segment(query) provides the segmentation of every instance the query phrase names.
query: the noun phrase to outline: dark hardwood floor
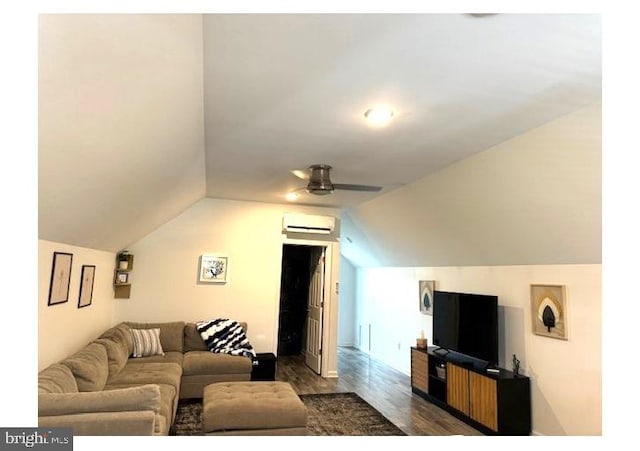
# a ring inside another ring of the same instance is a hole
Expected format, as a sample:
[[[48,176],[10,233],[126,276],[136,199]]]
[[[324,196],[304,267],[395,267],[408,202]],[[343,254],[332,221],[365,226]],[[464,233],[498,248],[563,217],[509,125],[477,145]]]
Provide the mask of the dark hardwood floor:
[[[409,376],[400,372],[354,348],[338,347],[338,378],[322,378],[306,366],[302,356],[282,356],[278,358],[276,379],[290,383],[298,394],[346,392],[355,392],[401,429],[408,435],[482,435],[479,431],[467,425],[443,410],[412,393]]]

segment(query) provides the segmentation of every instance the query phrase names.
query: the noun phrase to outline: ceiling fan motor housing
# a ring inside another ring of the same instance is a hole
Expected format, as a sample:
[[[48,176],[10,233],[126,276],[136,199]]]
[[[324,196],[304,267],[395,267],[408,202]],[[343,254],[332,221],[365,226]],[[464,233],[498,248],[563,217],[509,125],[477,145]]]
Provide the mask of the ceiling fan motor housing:
[[[310,166],[311,174],[310,173],[309,183],[307,187],[307,191],[312,194],[321,195],[330,194],[334,191],[334,187],[330,180],[330,172],[331,166],[327,165],[314,165]]]

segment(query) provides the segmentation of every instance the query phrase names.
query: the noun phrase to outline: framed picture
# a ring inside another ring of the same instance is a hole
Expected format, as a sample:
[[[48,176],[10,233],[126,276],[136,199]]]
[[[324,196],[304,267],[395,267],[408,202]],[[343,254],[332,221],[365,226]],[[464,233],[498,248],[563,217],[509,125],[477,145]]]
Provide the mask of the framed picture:
[[[539,335],[566,340],[568,339],[567,328],[567,310],[565,289],[565,285],[543,285],[531,284],[531,309],[533,333]]]
[[[435,287],[435,281],[419,281],[419,285],[420,305],[420,312],[427,315],[433,315],[433,294]]]
[[[118,284],[124,284],[128,283],[129,275],[127,272],[117,272],[116,274],[116,278],[115,283]]]
[[[95,265],[83,265],[81,272],[80,286],[78,302],[78,308],[82,308],[91,305],[94,282],[95,272]]]
[[[52,265],[49,294],[48,299],[48,305],[53,305],[67,302],[69,298],[69,292],[71,272],[73,255],[69,253],[58,252],[54,252]]]
[[[210,283],[227,283],[228,267],[228,256],[207,254],[200,257],[199,274],[199,282]]]

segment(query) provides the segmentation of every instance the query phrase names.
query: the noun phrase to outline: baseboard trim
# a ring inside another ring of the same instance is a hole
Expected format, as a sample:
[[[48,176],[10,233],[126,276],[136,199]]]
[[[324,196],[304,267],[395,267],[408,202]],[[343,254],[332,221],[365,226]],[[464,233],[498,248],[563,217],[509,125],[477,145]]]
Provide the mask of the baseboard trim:
[[[338,374],[337,370],[333,370],[328,372],[326,377],[329,378],[338,378]]]

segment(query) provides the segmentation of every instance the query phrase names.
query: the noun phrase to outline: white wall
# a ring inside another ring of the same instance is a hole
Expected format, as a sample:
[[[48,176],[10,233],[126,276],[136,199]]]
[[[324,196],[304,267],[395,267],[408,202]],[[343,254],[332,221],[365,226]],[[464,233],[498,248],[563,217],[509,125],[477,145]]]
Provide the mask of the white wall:
[[[356,277],[356,270],[349,260],[343,257],[340,262],[340,284],[338,322],[338,346],[353,346],[355,343],[355,299]]]
[[[362,256],[359,261],[351,260],[360,266],[400,266],[404,267],[557,264],[596,264],[602,262],[601,105],[595,104],[573,112],[460,161],[410,184],[349,209],[348,213],[355,227],[360,229],[368,244],[360,244]],[[378,259],[381,264],[368,264]]]
[[[203,114],[203,66],[202,15],[196,14],[41,14],[39,18],[38,41],[38,212],[39,238],[116,252],[177,215],[205,195],[204,121]]]
[[[282,234],[282,217],[285,212],[295,212],[339,216],[339,211],[330,209],[204,198],[177,217],[127,248],[134,256],[134,266],[131,275],[131,299],[116,300],[116,320],[167,321],[177,320],[196,321],[216,317],[227,317],[248,323],[248,337],[257,352],[276,352],[282,249],[286,236]],[[198,283],[199,256],[207,253],[219,253],[229,256],[228,282],[224,284]],[[313,238],[322,240],[335,239],[335,235],[308,235]],[[339,252],[336,253],[334,278],[338,277]],[[332,342],[334,347],[337,339],[334,335]],[[336,323],[333,334],[338,335]],[[331,309],[330,301],[325,307]]]
[[[42,370],[47,366],[68,356],[77,351],[94,339],[113,324],[114,301],[113,296],[113,273],[115,266],[115,253],[101,251],[48,241],[39,240],[38,265],[38,369]],[[73,254],[69,298],[67,302],[48,306],[48,298],[53,256],[53,252],[64,252]],[[82,265],[96,265],[92,302],[90,306],[77,308]]]
[[[511,369],[511,357],[514,353],[521,361],[521,370],[531,378],[532,418],[534,433],[545,435],[597,435],[602,433],[602,334],[601,265],[538,265],[532,266],[395,268],[361,268],[357,269],[356,327],[362,325],[364,337],[362,347],[367,349],[365,329],[372,324],[371,355],[410,375],[410,348],[423,329],[427,339],[432,342],[432,317],[419,313],[418,280],[436,280],[436,289],[443,290],[497,295],[499,299],[500,361],[503,367]],[[569,340],[565,341],[534,335],[531,331],[530,298],[530,284],[537,283],[566,285],[569,332]]]

